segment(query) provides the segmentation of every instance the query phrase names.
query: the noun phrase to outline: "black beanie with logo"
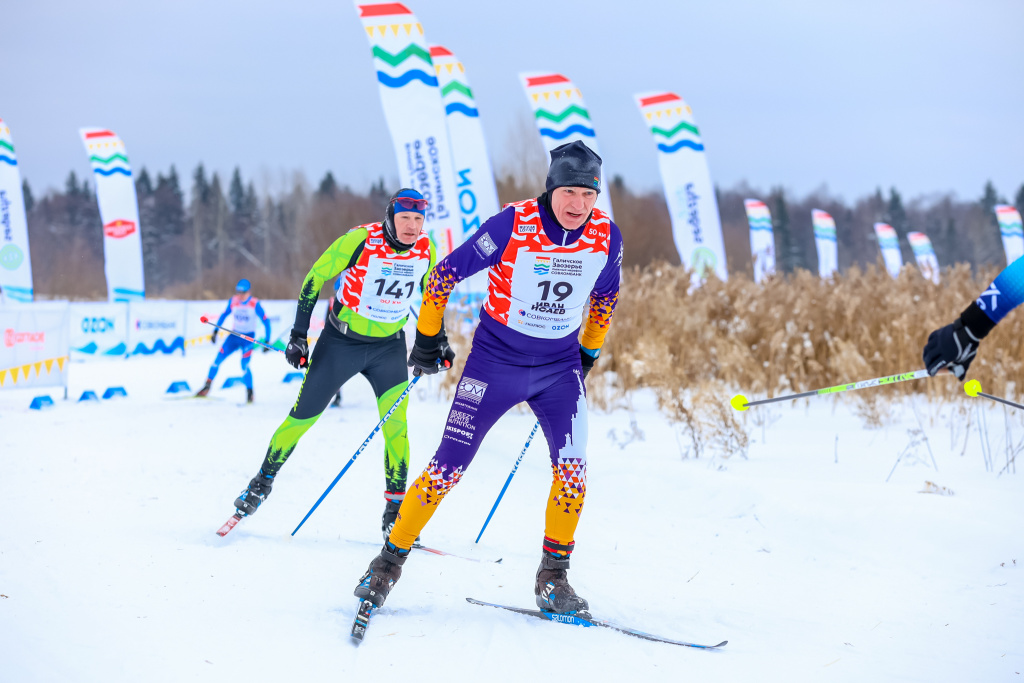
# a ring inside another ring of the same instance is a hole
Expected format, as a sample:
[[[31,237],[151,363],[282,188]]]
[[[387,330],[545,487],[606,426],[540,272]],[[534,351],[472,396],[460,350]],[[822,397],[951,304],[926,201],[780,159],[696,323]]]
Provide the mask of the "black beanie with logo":
[[[601,169],[602,159],[581,141],[577,140],[560,146],[550,151],[551,161],[545,187],[548,193],[559,187],[582,187],[595,190],[598,194],[601,190]]]

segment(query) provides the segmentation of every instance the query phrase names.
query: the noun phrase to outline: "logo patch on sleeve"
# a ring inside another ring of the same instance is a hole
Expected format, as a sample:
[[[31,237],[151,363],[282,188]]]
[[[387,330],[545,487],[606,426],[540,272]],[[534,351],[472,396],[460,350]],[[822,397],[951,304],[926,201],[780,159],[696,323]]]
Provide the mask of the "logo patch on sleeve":
[[[497,246],[489,236],[489,234],[485,232],[474,242],[474,247],[482,258],[487,258],[497,250]]]

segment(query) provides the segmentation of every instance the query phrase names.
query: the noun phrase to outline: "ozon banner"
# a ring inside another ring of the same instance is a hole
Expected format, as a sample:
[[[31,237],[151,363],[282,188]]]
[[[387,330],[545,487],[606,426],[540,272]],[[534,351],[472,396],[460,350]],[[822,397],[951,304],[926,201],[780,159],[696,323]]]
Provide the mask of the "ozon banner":
[[[69,327],[72,358],[77,361],[92,358],[122,357],[127,355],[128,332],[127,327],[128,305],[124,303],[71,303],[70,308],[70,320]]]
[[[0,308],[0,332],[2,336],[0,343],[0,389],[30,388],[53,386],[67,386],[68,378],[69,338],[68,333],[69,307],[66,302],[38,303]]]

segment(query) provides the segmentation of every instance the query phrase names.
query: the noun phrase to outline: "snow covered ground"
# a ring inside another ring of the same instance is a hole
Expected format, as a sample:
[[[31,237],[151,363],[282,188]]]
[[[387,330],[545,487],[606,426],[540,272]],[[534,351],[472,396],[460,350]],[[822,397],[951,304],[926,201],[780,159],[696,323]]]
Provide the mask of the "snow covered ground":
[[[472,543],[534,423],[529,413],[509,414],[490,433],[474,464],[424,532],[423,543],[500,564],[414,553],[396,589],[357,648],[348,635],[356,603],[351,590],[380,545],[383,441],[378,436],[296,536],[288,535],[377,422],[372,394],[361,377],[346,386],[343,409],[330,409],[300,443],[262,510],[223,539],[213,533],[233,512],[232,501],[259,467],[270,437],[293,401],[299,385],[280,382],[289,368],[278,354],[254,355],[257,404],[244,408],[242,388],[215,391],[221,401],[168,400],[162,392],[173,379],[200,385],[214,349],[189,355],[72,365],[70,398],[45,412],[27,410],[33,391],[0,391],[0,681],[15,683],[34,681],[315,681],[324,680],[509,681],[544,675],[568,680],[807,681],[1024,681],[1024,473],[996,475],[1005,463],[1002,407],[987,413],[996,471],[986,471],[977,430],[967,433],[951,407],[919,405],[938,471],[923,444],[904,452],[918,423],[908,404],[895,405],[889,426],[867,431],[845,405],[826,400],[770,410],[774,422],[763,429],[747,419],[753,442],[747,457],[681,459],[678,435],[643,394],[632,409],[591,415],[587,500],[570,577],[598,616],[669,637],[728,646],[711,652],[646,642],[607,631],[552,624],[465,603],[466,597],[531,607],[550,473],[544,440],[539,434],[479,545]],[[413,477],[422,469],[439,441],[447,404],[418,388],[410,412]],[[73,402],[83,390],[123,384],[129,398],[93,404]],[[237,372],[237,356],[225,362],[216,385]],[[955,495],[921,494],[927,480]],[[1024,438],[1021,416],[1014,416],[1012,438]]]

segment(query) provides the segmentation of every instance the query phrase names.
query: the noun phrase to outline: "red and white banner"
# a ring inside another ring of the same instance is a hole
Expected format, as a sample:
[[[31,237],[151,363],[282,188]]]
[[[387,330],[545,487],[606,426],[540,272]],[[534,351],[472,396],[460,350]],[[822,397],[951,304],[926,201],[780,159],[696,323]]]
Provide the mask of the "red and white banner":
[[[28,388],[54,386],[67,386],[68,377],[69,337],[69,307],[67,302],[39,303],[0,308],[0,389]]]

